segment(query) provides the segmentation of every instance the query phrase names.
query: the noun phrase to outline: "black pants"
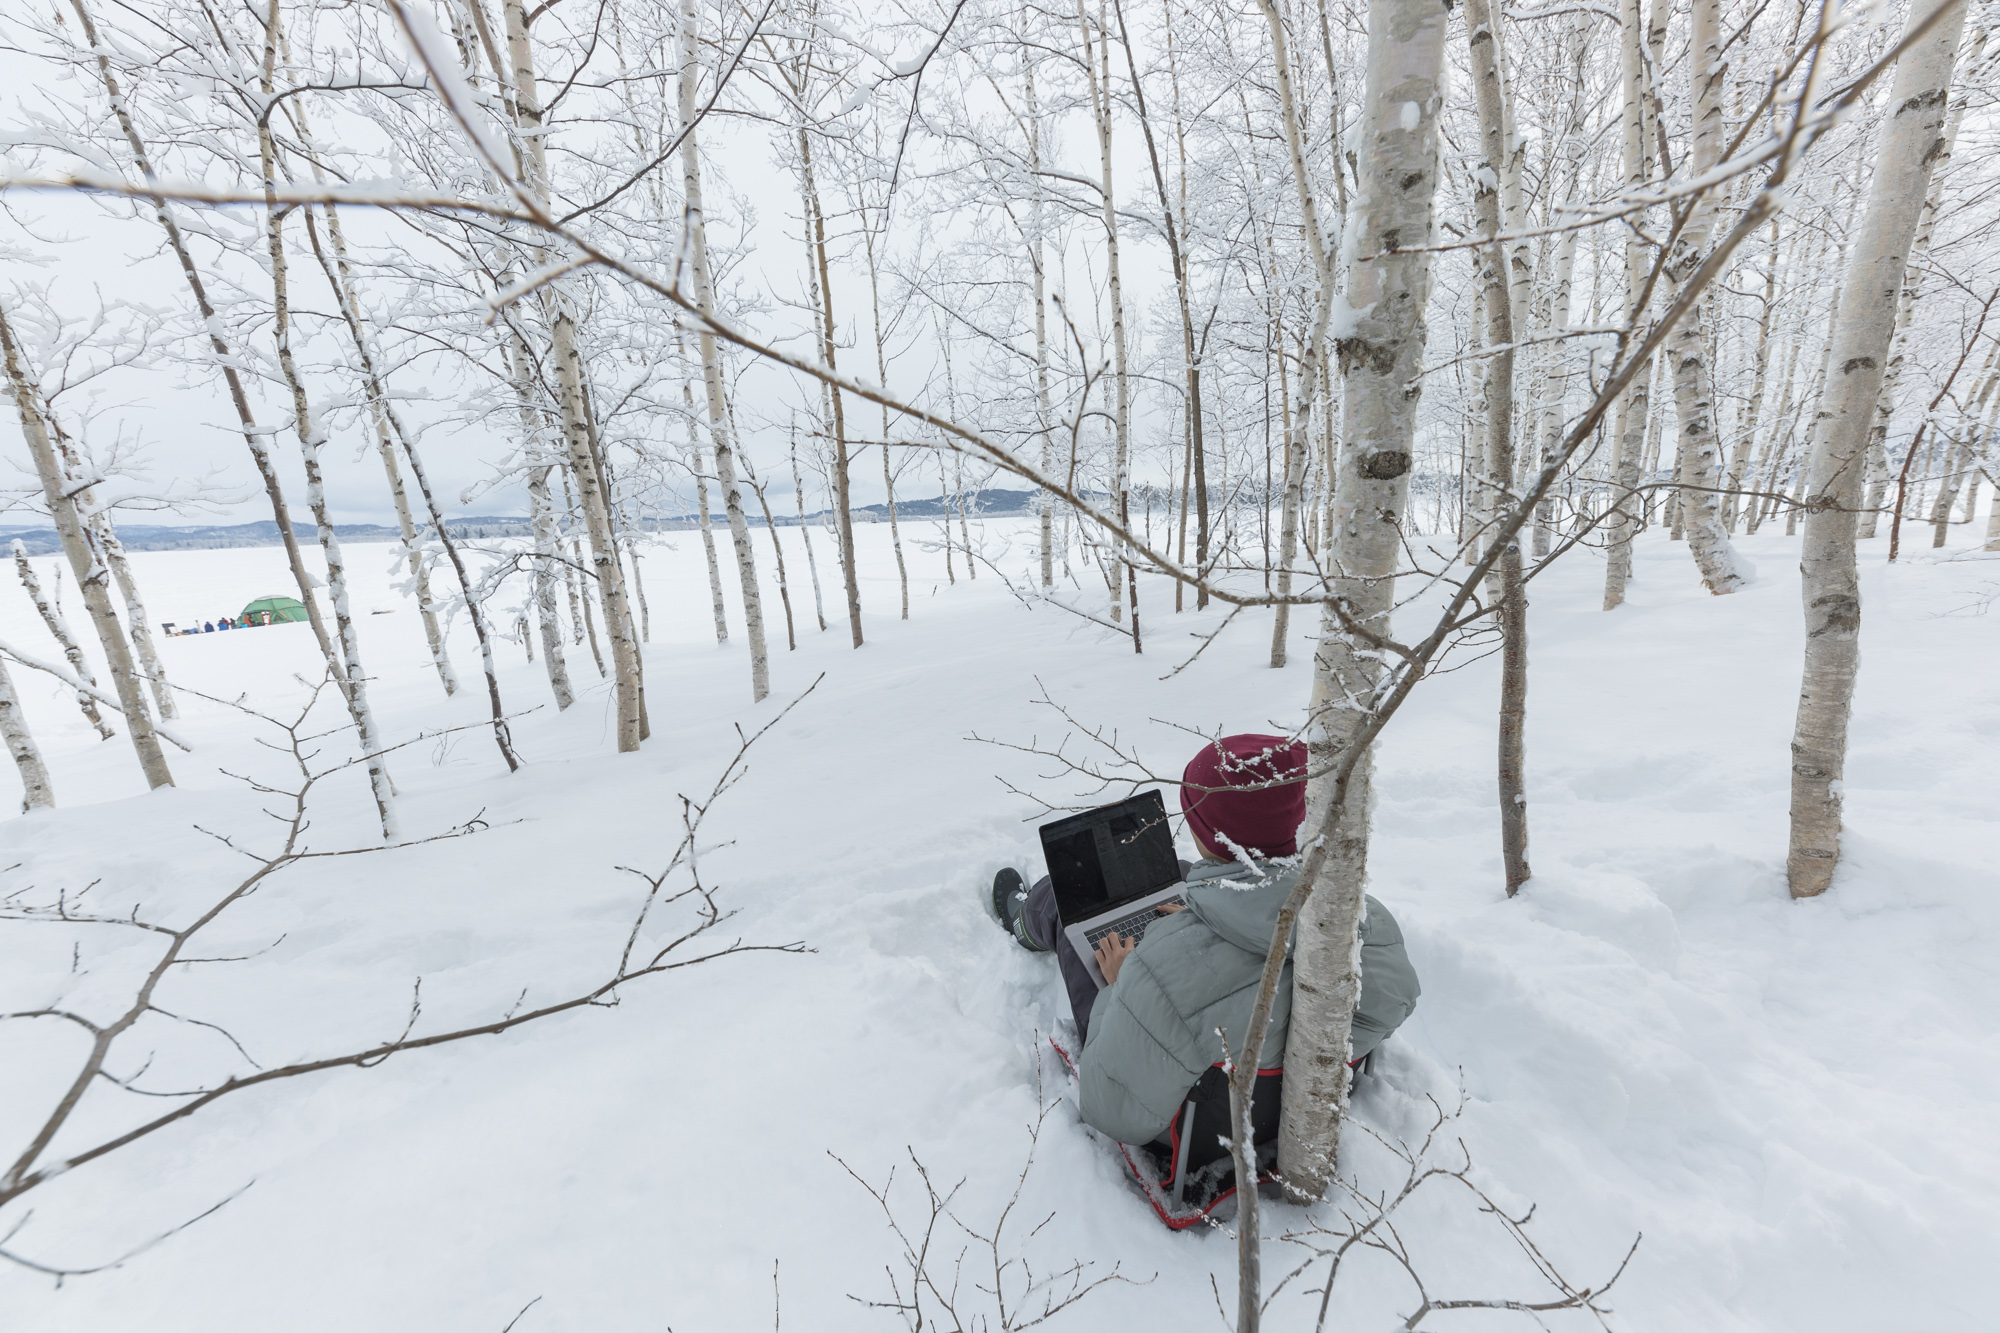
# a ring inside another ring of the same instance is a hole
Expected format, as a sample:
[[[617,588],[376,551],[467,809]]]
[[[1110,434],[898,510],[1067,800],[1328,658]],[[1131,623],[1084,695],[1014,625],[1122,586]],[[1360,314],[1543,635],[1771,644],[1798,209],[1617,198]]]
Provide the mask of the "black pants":
[[[1087,1036],[1088,1024],[1097,993],[1096,982],[1062,930],[1051,879],[1044,875],[1030,889],[1023,910],[1024,925],[1030,938],[1037,944],[1054,952],[1068,992],[1077,1029],[1079,1048]]]

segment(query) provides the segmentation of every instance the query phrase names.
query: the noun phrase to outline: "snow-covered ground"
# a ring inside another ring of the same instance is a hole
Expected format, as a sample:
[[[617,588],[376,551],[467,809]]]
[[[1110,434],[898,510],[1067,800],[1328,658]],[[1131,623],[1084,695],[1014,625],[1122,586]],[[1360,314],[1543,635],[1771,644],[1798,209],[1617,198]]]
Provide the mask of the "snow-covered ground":
[[[220,1023],[263,1065],[358,1048],[401,1031],[420,976],[423,1032],[554,999],[607,974],[642,885],[618,868],[662,865],[680,836],[681,796],[707,793],[735,738],[826,677],[752,753],[748,775],[714,807],[702,866],[746,944],[804,941],[814,952],[731,957],[632,985],[618,1005],[242,1095],[34,1192],[6,1249],[50,1266],[100,1265],[236,1192],[233,1203],[112,1271],[61,1283],[0,1264],[0,1329],[36,1331],[421,1330],[551,1330],[767,1330],[842,1330],[898,1327],[879,1301],[910,1277],[881,1209],[845,1168],[880,1186],[906,1225],[923,1225],[914,1156],[971,1229],[988,1230],[1016,1186],[1039,1101],[1065,1095],[1040,1039],[1063,1009],[1051,962],[1017,951],[978,902],[995,867],[1035,859],[1034,808],[998,779],[1060,799],[1072,789],[1043,762],[969,737],[1050,744],[1066,729],[1040,691],[1170,769],[1190,746],[1168,723],[1243,731],[1290,724],[1307,692],[1307,628],[1286,671],[1267,669],[1268,619],[1247,614],[1186,671],[1160,680],[1219,615],[1172,614],[1166,588],[1145,587],[1146,655],[1059,611],[1024,609],[989,571],[946,585],[941,552],[912,550],[912,619],[899,624],[886,527],[861,528],[868,647],[813,625],[798,531],[786,530],[801,646],[788,653],[774,595],[773,699],[752,705],[742,637],[714,645],[698,540],[648,558],[650,740],[639,755],[613,754],[610,696],[578,647],[569,663],[592,688],[564,715],[514,644],[499,656],[525,768],[511,777],[479,729],[411,748],[392,762],[410,836],[483,816],[491,830],[457,841],[297,866],[247,901],[208,951],[257,958],[177,969],[157,998],[171,1013]],[[1359,1121],[1391,1139],[1420,1136],[1437,1102],[1465,1107],[1453,1127],[1496,1199],[1537,1210],[1528,1231],[1577,1284],[1600,1283],[1642,1231],[1645,1238],[1610,1303],[1627,1329],[1947,1330],[1991,1324],[1982,1275],[2000,1239],[2000,974],[1995,874],[2000,732],[2000,559],[1920,549],[1895,569],[1864,549],[1865,659],[1848,776],[1845,861],[1824,900],[1790,903],[1782,883],[1790,731],[1800,662],[1794,544],[1767,534],[1743,544],[1764,576],[1738,597],[1703,596],[1684,550],[1646,536],[1630,606],[1597,612],[1601,564],[1580,554],[1534,585],[1529,746],[1534,879],[1514,902],[1501,895],[1493,803],[1493,659],[1426,683],[1382,745],[1372,890],[1400,916],[1425,993],[1356,1103]],[[185,919],[245,864],[201,828],[265,846],[260,799],[221,771],[284,777],[266,728],[218,702],[187,701],[174,789],[146,795],[125,739],[99,744],[53,682],[15,669],[63,808],[0,825],[1,892],[89,884],[107,908]],[[1078,1260],[1127,1276],[1057,1317],[1073,1329],[1208,1327],[1235,1277],[1226,1236],[1165,1231],[1065,1103],[1051,1113],[1001,1247],[1049,1273]],[[364,640],[379,712],[394,735],[479,720],[484,704],[469,632],[452,641],[466,691],[443,699],[412,610],[390,592],[388,548],[355,547]],[[0,1011],[63,1003],[107,1014],[153,949],[137,931],[0,924]],[[1435,1297],[1547,1298],[1523,1257],[1466,1196],[1437,1188],[1400,1230]],[[301,699],[314,656],[304,625],[167,641],[176,683],[278,714]],[[212,616],[286,585],[280,550],[137,555],[156,620]],[[83,1036],[54,1021],[0,1026],[0,1155],[10,1160],[76,1066]],[[244,1068],[219,1033],[151,1017],[112,1071],[167,1089]],[[1368,1254],[1343,1269],[1328,1328],[1378,1328],[1418,1303],[1399,1270]],[[313,816],[316,847],[363,846],[373,833],[365,782],[353,772],[331,780]],[[100,1085],[58,1154],[165,1104]],[[1323,1265],[1277,1297],[1268,1328],[1311,1328]],[[0,595],[0,637],[56,655],[19,593]],[[1026,563],[1025,530],[994,522],[985,537],[1002,569]],[[1520,1327],[1524,1315],[1444,1312],[1424,1327]],[[1354,1137],[1349,1161],[1371,1185],[1388,1184],[1386,1154]],[[974,1307],[992,1266],[975,1242],[959,1290]],[[1274,1239],[1265,1269],[1275,1279],[1304,1255]],[[1306,1211],[1275,1207],[1269,1233],[1306,1226]],[[947,1224],[937,1254],[970,1243]]]

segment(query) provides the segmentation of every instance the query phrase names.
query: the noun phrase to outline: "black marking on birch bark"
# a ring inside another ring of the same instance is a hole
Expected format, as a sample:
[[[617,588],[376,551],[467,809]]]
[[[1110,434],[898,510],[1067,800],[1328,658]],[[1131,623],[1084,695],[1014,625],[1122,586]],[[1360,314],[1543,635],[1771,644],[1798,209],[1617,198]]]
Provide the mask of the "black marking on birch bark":
[[[1363,456],[1359,464],[1359,473],[1363,478],[1381,481],[1393,480],[1409,471],[1411,459],[1408,453],[1395,450],[1385,450]]]
[[[1808,631],[1808,638],[1816,638],[1829,633],[1857,633],[1860,625],[1859,599],[1852,594],[1836,593],[1813,600],[1810,609],[1818,614],[1818,623]]]

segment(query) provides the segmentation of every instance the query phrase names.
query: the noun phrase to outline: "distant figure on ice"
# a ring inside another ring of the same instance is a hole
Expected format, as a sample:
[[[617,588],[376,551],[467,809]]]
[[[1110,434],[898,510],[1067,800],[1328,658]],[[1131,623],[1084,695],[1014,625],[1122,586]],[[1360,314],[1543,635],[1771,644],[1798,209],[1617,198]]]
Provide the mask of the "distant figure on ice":
[[[1011,867],[998,873],[991,892],[994,912],[1025,949],[1057,954],[1080,1036],[1081,1111],[1087,1123],[1121,1142],[1179,1151],[1171,1133],[1205,1090],[1222,1090],[1220,1027],[1234,1048],[1243,1035],[1279,912],[1297,881],[1297,833],[1305,808],[1306,747],[1281,736],[1233,735],[1204,747],[1185,768],[1180,805],[1203,860],[1194,866],[1177,860],[1157,792],[1044,826],[1042,838],[1052,872],[1027,889]],[[1370,895],[1361,932],[1362,989],[1352,1028],[1352,1060],[1365,1060],[1411,1013],[1421,990],[1394,916]],[[1291,1009],[1292,967],[1285,963],[1264,1045],[1254,1100],[1259,1139],[1275,1138],[1278,1086]]]
[[[203,632],[214,632],[215,626],[213,622],[204,622],[203,627]]]

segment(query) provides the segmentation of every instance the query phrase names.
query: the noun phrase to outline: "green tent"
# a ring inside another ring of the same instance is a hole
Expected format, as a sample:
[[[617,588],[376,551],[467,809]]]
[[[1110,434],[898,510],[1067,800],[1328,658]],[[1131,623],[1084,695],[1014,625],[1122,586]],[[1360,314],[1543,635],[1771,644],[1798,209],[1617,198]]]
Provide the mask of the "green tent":
[[[308,620],[307,610],[299,600],[282,596],[266,596],[253,601],[244,608],[239,618],[245,625],[253,626],[272,623],[303,622]]]

